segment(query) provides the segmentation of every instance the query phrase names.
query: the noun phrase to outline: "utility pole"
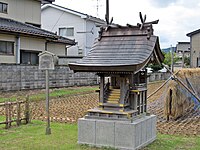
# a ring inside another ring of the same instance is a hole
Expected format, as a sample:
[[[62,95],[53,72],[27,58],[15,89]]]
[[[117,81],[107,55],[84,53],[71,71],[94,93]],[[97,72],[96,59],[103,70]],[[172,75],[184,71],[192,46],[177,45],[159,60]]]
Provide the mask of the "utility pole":
[[[109,0],[106,0],[106,14],[105,19],[106,17],[107,24],[109,24]]]
[[[172,45],[171,46],[171,72],[174,72],[174,53]]]
[[[185,54],[185,50],[183,48],[182,53],[182,68],[184,68],[184,60]]]

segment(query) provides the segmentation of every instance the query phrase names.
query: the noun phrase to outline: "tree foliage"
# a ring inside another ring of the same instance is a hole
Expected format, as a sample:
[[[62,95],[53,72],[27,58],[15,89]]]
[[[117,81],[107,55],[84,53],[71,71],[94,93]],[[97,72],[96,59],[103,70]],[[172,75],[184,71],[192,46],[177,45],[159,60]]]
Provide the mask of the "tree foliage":
[[[191,65],[190,64],[190,57],[185,56],[184,59],[184,64],[187,66]]]
[[[172,62],[171,58],[173,58],[171,56],[171,52],[167,52],[169,53],[163,53],[165,58],[163,63],[166,65],[171,66],[171,60]],[[176,63],[179,59],[174,52],[174,61],[173,62]]]

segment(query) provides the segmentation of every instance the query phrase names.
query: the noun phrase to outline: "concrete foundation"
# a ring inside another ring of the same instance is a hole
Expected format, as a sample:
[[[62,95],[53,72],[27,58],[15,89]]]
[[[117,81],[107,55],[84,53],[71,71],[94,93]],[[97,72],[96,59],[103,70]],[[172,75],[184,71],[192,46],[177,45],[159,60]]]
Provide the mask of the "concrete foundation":
[[[92,119],[88,119],[82,118],[78,120],[78,143],[81,144],[87,144],[99,147],[103,146],[117,148],[117,149],[128,150],[135,150],[145,146],[152,142],[156,139],[156,118],[155,114],[150,116],[144,116],[135,120],[131,122],[108,120]]]

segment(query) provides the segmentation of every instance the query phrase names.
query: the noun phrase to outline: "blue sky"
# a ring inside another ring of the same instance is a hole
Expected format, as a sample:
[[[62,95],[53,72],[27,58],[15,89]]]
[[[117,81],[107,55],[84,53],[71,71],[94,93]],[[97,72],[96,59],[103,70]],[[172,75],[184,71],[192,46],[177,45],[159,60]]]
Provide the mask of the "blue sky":
[[[186,36],[186,34],[200,28],[200,0],[138,0],[140,1],[134,0],[110,0],[110,17],[114,18],[114,22],[122,25],[126,25],[127,23],[135,25],[140,22],[139,15],[140,10],[142,13],[147,15],[147,21],[152,21],[158,19],[160,20],[158,24],[154,26],[154,34],[160,37],[160,44],[161,48],[166,48],[171,46],[176,46],[178,41],[189,41],[189,37]],[[104,19],[105,13],[105,4],[106,0],[60,0],[56,0],[55,4],[63,6],[72,9],[97,17]],[[99,6],[97,11],[97,1]]]

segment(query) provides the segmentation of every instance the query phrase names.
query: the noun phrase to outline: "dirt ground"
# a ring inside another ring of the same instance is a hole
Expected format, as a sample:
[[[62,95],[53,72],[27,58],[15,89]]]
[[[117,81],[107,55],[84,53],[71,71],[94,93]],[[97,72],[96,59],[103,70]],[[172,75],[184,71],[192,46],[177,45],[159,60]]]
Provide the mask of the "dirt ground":
[[[192,135],[200,135],[200,110],[194,111],[191,107],[185,115],[176,120],[171,120],[167,122],[163,112],[164,112],[164,98],[166,91],[164,86],[160,91],[148,99],[148,111],[152,114],[157,114],[157,129],[160,133],[169,134]],[[50,113],[51,121],[66,123],[76,123],[79,118],[84,116],[88,109],[96,107],[98,104],[98,93],[92,92],[90,93],[85,93],[77,95],[72,95],[64,97],[55,98],[50,100]],[[45,120],[45,101],[35,102],[31,103],[31,114],[32,119]],[[33,90],[31,91],[24,91],[4,93],[0,96],[8,97],[14,95],[23,95],[28,94],[41,93],[45,90]],[[152,83],[148,85],[148,94],[149,94],[156,90],[163,82],[155,82],[157,83]]]
[[[164,114],[164,107],[166,92],[166,85],[157,93],[148,99],[148,111],[152,114],[156,114],[157,116],[157,129],[160,133],[167,134],[189,135],[200,135],[200,110],[194,110],[194,108],[193,107],[189,108],[185,114],[176,120],[172,120],[172,119],[168,121],[167,122],[166,117]],[[156,82],[158,83],[153,83],[148,85],[148,94],[149,94],[156,90],[163,82]]]

